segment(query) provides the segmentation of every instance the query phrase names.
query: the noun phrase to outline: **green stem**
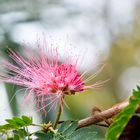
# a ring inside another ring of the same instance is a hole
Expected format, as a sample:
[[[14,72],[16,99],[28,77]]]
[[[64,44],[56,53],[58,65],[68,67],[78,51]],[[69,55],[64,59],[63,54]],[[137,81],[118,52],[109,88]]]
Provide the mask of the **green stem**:
[[[59,122],[60,117],[62,112],[62,108],[60,104],[59,109],[59,110],[57,114],[56,120],[54,124],[54,127],[52,128],[56,129],[57,125]]]
[[[30,134],[28,130],[28,129],[27,125],[25,128],[26,128],[28,140],[30,140]]]
[[[43,124],[31,124],[32,126],[36,126],[43,127]]]

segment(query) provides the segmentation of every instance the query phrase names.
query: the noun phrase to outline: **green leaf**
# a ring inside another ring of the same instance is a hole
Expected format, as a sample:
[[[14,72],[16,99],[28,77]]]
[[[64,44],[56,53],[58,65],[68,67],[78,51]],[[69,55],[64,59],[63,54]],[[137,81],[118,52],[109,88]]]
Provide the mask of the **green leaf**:
[[[70,124],[66,130],[64,130],[63,134],[67,136],[71,135],[76,129],[78,125],[78,122],[74,122]]]
[[[140,103],[140,87],[137,87],[137,90],[133,90],[132,96],[129,99],[129,105],[126,107],[119,113],[113,118],[113,122],[108,129],[106,133],[106,140],[118,140],[118,139],[122,133],[128,123],[132,117],[134,114],[135,116],[135,112],[138,107]]]
[[[64,121],[66,122],[62,123],[59,129],[54,131],[48,130],[48,132],[46,133],[42,131],[39,131],[33,134],[40,140],[91,140],[95,138],[96,138],[97,132],[96,133],[92,127],[81,128],[77,130],[76,130],[78,126],[78,122],[76,121],[73,122],[69,121]]]
[[[50,132],[46,133],[42,131],[38,131],[35,133],[33,134],[39,138],[39,140],[52,140],[53,136]]]
[[[31,125],[32,123],[32,118],[30,117],[28,117],[24,115],[23,114],[22,118],[26,125]]]
[[[22,129],[14,130],[13,129],[14,134],[16,134],[20,136],[22,138],[26,137],[27,136],[27,132],[26,132],[25,128],[20,128]]]
[[[21,126],[14,121],[15,120],[9,119],[4,120],[7,122],[12,126],[13,126],[13,128],[17,129]]]
[[[94,138],[97,134],[98,133],[92,130],[88,127],[84,127],[86,128],[81,128],[77,130],[72,134],[69,136],[70,140],[85,140],[89,139],[89,140]]]
[[[19,135],[14,134],[14,140],[20,140],[20,139]]]
[[[13,125],[7,124],[0,126],[0,131],[3,130],[8,130],[13,129]]]
[[[89,140],[94,139],[97,133],[98,132],[96,132],[92,129],[90,128],[92,127],[81,128],[77,130],[75,129],[78,127],[78,123],[77,121],[71,122],[72,121],[67,121],[63,123],[62,124],[58,130],[58,133],[61,133],[59,134],[57,134],[57,139],[58,137],[60,138],[57,140],[61,140],[59,139],[63,140]]]
[[[13,138],[7,138],[7,140],[16,140]]]
[[[22,126],[26,126],[26,123],[20,118],[16,116],[14,116],[13,119],[16,123],[22,127]]]
[[[12,125],[17,125],[15,121],[11,119],[6,119],[5,121]]]
[[[0,132],[3,134],[7,134],[9,133],[11,137],[11,133],[12,134],[14,138],[10,137],[10,139],[19,140],[23,139],[29,135],[25,128],[27,128],[28,125],[29,127],[32,123],[32,118],[25,116],[20,117],[22,118],[15,116],[11,119],[7,119],[5,120],[7,123],[8,124],[0,125]]]
[[[66,121],[62,123],[59,129],[59,132],[63,132],[64,131],[68,128],[71,123],[71,121]]]

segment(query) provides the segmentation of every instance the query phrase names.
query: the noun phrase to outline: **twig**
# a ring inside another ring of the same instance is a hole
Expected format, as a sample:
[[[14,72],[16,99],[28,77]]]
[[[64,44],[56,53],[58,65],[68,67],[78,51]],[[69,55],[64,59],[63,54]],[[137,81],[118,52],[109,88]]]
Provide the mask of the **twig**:
[[[60,104],[59,110],[57,115],[56,120],[54,124],[54,130],[56,128],[58,123],[59,123],[59,121],[62,111],[61,105]]]
[[[110,118],[111,118],[119,112],[125,107],[129,104],[128,100],[126,100],[122,102],[118,104],[117,104],[111,108],[101,112],[99,112],[91,116],[81,120],[78,122],[78,128],[84,127],[87,126],[98,123],[99,122],[104,121]]]

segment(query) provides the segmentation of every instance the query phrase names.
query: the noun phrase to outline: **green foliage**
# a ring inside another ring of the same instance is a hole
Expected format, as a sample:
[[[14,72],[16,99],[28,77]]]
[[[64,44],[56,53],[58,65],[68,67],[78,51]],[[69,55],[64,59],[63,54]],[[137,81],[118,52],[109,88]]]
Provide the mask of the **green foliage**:
[[[133,115],[135,115],[135,112],[138,107],[140,103],[140,87],[137,87],[137,90],[133,90],[133,94],[130,98],[129,101],[129,105],[126,107],[119,113],[113,118],[113,122],[109,128],[108,129],[106,135],[106,140],[117,140],[121,134],[131,118],[132,118]]]
[[[41,140],[47,140],[45,139],[50,140],[89,140],[93,139],[97,140],[96,139],[97,132],[94,131],[92,127],[88,127],[77,129],[78,125],[79,124],[75,121],[76,122],[66,121],[65,122],[61,124],[60,128],[58,130],[54,130],[54,132],[52,131],[48,131],[47,135],[45,132],[41,131],[36,132],[35,135]]]
[[[49,140],[52,140],[53,138],[53,133],[51,132],[46,133],[42,131],[38,131],[35,133],[33,134],[39,138],[39,140],[47,140],[45,139]]]
[[[30,117],[24,116],[23,114],[22,119],[25,123],[27,125],[31,125],[32,123],[32,118]]]
[[[4,125],[0,125],[0,131],[6,131],[12,129],[16,129],[27,126],[32,124],[32,119],[26,116],[22,116],[22,118],[20,118],[16,116],[15,116],[11,119],[6,119],[7,124]]]
[[[4,138],[3,136],[4,139],[7,138],[7,140],[22,140],[26,138],[26,139],[31,140],[31,136],[33,135],[37,137],[37,140],[75,140],[90,140],[92,139],[97,140],[97,132],[92,128],[94,127],[88,127],[77,129],[78,127],[78,122],[76,121],[72,122],[70,121],[66,121],[62,123],[58,129],[54,130],[51,124],[51,123],[46,124],[42,124],[38,125],[39,124],[33,124],[32,119],[32,118],[25,116],[19,117],[15,116],[11,119],[7,119],[5,120],[7,123],[3,125],[0,125],[0,133],[3,134]],[[29,133],[28,130],[28,126],[40,126],[41,128],[42,129],[38,131],[33,133]],[[47,129],[46,131],[46,126],[50,126]]]
[[[7,119],[5,120],[7,123],[3,125],[0,125],[0,133],[4,134],[6,135],[8,140],[21,140],[19,139],[24,138],[28,136],[28,131],[27,126],[32,125],[32,118],[28,117],[23,115],[21,118],[16,116],[15,116],[11,119]],[[10,138],[9,136],[10,133]]]

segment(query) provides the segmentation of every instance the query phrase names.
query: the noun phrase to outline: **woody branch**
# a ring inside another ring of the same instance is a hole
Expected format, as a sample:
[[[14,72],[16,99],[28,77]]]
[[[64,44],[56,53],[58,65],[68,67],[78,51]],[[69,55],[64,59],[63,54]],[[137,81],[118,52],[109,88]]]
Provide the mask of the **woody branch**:
[[[78,128],[84,127],[87,126],[98,123],[99,122],[101,122],[113,117],[115,115],[118,113],[125,107],[129,104],[128,100],[126,100],[122,102],[118,104],[117,104],[110,108],[104,111],[100,112],[99,111],[92,115],[79,121],[78,124]]]

